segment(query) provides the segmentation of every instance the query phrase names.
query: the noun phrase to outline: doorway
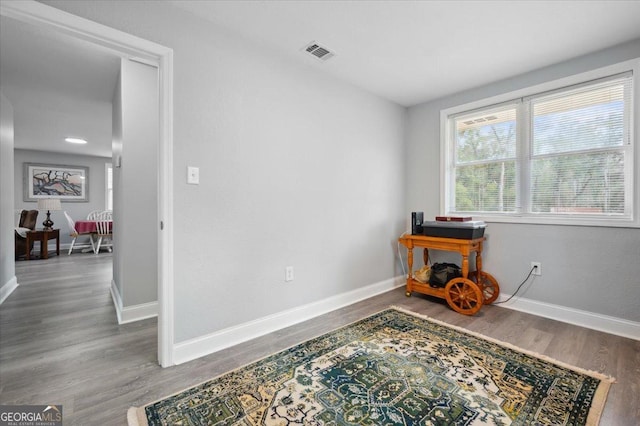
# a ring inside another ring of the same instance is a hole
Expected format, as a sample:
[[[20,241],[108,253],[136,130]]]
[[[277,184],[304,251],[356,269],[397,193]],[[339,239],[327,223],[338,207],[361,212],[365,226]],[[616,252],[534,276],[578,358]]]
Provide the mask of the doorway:
[[[171,297],[173,285],[172,226],[173,220],[170,206],[172,205],[172,102],[172,88],[173,56],[172,50],[134,36],[61,11],[57,9],[35,2],[0,2],[0,15],[47,30],[58,32],[87,41],[116,52],[119,56],[155,65],[158,69],[158,94],[159,106],[158,121],[157,196],[157,264],[158,286],[157,290],[158,310],[158,363],[164,367],[173,365],[173,301]],[[13,199],[10,206],[13,211]]]

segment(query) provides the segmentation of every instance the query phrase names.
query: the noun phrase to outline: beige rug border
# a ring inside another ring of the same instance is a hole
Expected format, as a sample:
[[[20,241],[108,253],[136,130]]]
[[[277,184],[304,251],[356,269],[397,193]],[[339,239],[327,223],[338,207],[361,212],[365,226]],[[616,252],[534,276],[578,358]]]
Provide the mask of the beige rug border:
[[[188,387],[174,393],[139,407],[132,406],[127,411],[127,421],[129,426],[148,426],[145,410],[146,407],[162,400],[178,394],[192,388],[243,368],[254,363],[259,362],[276,353],[287,350],[293,347],[307,342],[323,335],[346,328],[362,320],[390,309],[405,313],[472,336],[503,346],[507,348],[542,360],[573,371],[599,379],[601,382],[596,391],[587,419],[587,426],[598,426],[611,384],[615,383],[616,379],[596,371],[589,370],[574,366],[539,353],[521,348],[515,345],[439,320],[398,306],[393,305],[329,331],[320,334],[258,359],[214,377]]]

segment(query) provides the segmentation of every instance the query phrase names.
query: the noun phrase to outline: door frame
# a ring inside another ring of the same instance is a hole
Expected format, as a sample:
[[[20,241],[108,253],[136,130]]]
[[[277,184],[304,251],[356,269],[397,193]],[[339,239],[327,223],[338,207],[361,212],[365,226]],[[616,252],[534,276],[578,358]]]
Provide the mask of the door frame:
[[[174,335],[173,276],[173,153],[173,50],[169,48],[141,38],[37,2],[32,0],[9,1],[3,0],[0,4],[0,15],[4,16],[45,29],[56,31],[87,41],[111,50],[122,57],[140,59],[157,65],[159,72],[159,119],[158,174],[157,178],[158,200],[157,210],[159,223],[157,228],[158,290],[158,343],[157,354],[159,364],[163,367],[174,365],[173,358]]]

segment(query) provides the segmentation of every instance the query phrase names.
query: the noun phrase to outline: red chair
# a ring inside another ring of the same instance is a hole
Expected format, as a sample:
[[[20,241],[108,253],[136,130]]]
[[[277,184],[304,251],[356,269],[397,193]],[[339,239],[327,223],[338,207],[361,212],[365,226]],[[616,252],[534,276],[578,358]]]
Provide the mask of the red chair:
[[[87,232],[79,233],[76,229],[75,222],[65,210],[64,214],[67,220],[70,230],[70,236],[73,238],[68,253],[70,255],[75,246],[77,248],[85,248],[89,247],[89,244],[85,244],[75,245],[76,241],[79,236],[88,236],[91,248],[95,253],[95,248],[93,239],[93,235],[91,232]]]

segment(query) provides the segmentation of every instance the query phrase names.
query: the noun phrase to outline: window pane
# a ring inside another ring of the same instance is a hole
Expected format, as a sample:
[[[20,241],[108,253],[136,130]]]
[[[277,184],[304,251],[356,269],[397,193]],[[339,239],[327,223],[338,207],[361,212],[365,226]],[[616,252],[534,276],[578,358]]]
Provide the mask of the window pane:
[[[515,158],[516,152],[516,110],[514,106],[510,106],[509,108],[490,112],[485,111],[455,119],[455,135],[456,139],[455,152],[455,163],[460,164],[478,161]]]
[[[624,154],[620,152],[599,152],[587,154],[568,155],[549,158],[535,159],[532,164],[532,211],[536,213],[574,214],[623,214],[625,207],[624,168]]]
[[[500,162],[477,165],[460,166],[456,168],[455,212],[514,212],[516,203],[515,166],[515,161],[504,161]]]
[[[542,155],[582,150],[619,147],[625,143],[625,101],[629,99],[630,89],[630,80],[626,79],[599,84],[597,87],[585,88],[534,100],[533,105],[533,155]]]
[[[520,90],[509,100],[504,96],[488,99],[485,108],[478,108],[478,101],[469,104],[467,112],[461,112],[459,107],[448,110],[446,150],[442,152],[446,164],[444,212],[470,214],[477,217],[484,213],[490,217],[511,216],[504,221],[520,221],[515,217],[530,218],[533,223],[558,223],[618,224],[634,218],[634,198],[638,193],[631,178],[639,173],[634,168],[634,158],[638,155],[633,145],[634,74],[630,69],[619,73],[589,81],[572,80],[575,85],[555,88],[551,91],[520,97]],[[505,102],[488,104],[498,99]]]

